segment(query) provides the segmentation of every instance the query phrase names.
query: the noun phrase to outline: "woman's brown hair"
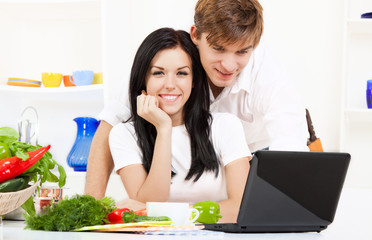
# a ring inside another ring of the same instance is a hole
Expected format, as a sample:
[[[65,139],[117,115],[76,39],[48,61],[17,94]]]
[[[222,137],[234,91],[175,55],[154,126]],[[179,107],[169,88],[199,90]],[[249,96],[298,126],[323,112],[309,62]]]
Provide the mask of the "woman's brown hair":
[[[194,20],[197,36],[199,39],[202,33],[207,33],[207,41],[212,45],[229,45],[242,41],[252,42],[255,48],[258,44],[263,33],[263,8],[257,0],[199,0],[196,5],[195,10]]]

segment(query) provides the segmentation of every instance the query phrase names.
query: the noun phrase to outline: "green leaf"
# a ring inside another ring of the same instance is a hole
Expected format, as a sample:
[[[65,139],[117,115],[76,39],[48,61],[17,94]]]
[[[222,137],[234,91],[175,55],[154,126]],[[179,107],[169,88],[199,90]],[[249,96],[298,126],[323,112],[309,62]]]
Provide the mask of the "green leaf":
[[[21,148],[18,148],[15,154],[15,156],[18,156],[16,157],[20,158],[24,160],[26,160],[30,157],[29,156],[25,150]]]
[[[19,138],[19,135],[17,131],[12,128],[8,127],[1,127],[0,130],[0,141],[5,143],[8,144],[9,144],[15,141]]]
[[[48,171],[47,177],[46,180],[48,182],[57,182],[59,181],[58,177],[53,174],[52,172]]]
[[[32,196],[25,202],[25,203],[20,206],[25,210],[25,211],[28,215],[33,216],[36,214],[35,207]]]
[[[59,179],[59,187],[61,188],[65,185],[66,181],[66,173],[64,169],[61,165],[58,165]]]

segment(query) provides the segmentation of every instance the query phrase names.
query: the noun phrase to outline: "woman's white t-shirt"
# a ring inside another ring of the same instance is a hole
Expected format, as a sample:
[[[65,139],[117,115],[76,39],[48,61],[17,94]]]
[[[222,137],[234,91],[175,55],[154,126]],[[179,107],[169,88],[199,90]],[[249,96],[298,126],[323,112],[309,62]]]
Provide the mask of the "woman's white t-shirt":
[[[172,169],[176,174],[171,181],[169,201],[174,202],[186,202],[193,203],[207,200],[220,201],[227,199],[225,174],[224,167],[232,161],[252,155],[247,146],[242,125],[240,121],[236,116],[226,113],[212,113],[213,120],[211,126],[211,140],[217,155],[220,165],[219,174],[215,178],[215,172],[204,172],[198,181],[194,182],[193,179],[186,181],[185,178],[191,166],[191,154],[189,136],[184,125],[177,126],[172,128]],[[115,172],[126,166],[134,164],[142,164],[142,153],[137,144],[137,139],[132,122],[122,123],[115,126],[111,131],[109,138],[109,144],[115,166]]]

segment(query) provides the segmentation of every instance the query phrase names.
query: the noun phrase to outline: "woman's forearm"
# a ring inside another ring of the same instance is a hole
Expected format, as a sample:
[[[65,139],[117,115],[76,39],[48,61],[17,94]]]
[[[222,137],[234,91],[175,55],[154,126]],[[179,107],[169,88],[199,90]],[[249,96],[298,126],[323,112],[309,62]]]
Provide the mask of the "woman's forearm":
[[[170,127],[159,130],[156,138],[153,157],[151,167],[149,172],[145,181],[139,190],[137,194],[136,199],[142,202],[153,201],[167,201],[169,197],[171,178],[171,146],[172,128]]]
[[[241,200],[237,200],[230,199],[226,200],[219,202],[220,208],[220,215],[223,217],[217,222],[224,223],[235,223],[237,220],[238,215],[240,206]]]
[[[221,211],[222,218],[218,222],[228,222],[233,223],[237,221],[238,214],[240,207],[241,202],[243,195],[247,177],[248,177],[249,169],[250,168],[249,161],[252,158],[249,156],[233,161],[226,166],[225,165],[226,182],[226,186],[228,198],[229,199],[219,202]]]

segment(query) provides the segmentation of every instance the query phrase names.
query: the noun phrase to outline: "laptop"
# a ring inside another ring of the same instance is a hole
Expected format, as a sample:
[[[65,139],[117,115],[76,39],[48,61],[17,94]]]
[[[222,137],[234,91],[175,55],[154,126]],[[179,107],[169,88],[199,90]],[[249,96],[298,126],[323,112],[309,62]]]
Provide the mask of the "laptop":
[[[319,232],[327,228],[333,221],[350,160],[350,155],[346,153],[314,152],[265,151],[257,151],[250,162],[250,169],[239,211],[237,223],[228,223],[206,224],[204,230],[210,230],[234,233],[268,233],[291,232]]]

